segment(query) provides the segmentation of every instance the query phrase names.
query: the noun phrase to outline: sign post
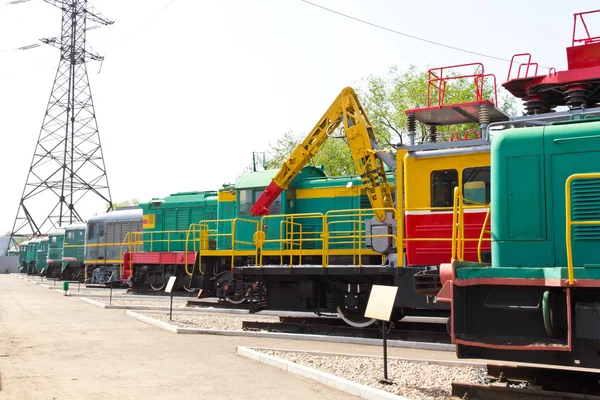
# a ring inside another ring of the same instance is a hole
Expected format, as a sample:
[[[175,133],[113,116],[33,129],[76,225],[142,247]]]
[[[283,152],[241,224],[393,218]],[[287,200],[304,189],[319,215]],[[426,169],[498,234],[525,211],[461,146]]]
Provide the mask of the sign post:
[[[380,383],[387,384],[391,384],[393,381],[388,378],[387,361],[387,323],[390,319],[394,305],[398,289],[398,287],[392,286],[373,285],[369,297],[364,316],[367,318],[374,318],[381,322],[382,328],[383,350],[384,372],[384,377],[380,381]]]
[[[170,294],[170,321],[172,321],[172,311],[173,299],[173,295],[172,291],[176,280],[176,276],[170,276],[165,289],[165,292]]]

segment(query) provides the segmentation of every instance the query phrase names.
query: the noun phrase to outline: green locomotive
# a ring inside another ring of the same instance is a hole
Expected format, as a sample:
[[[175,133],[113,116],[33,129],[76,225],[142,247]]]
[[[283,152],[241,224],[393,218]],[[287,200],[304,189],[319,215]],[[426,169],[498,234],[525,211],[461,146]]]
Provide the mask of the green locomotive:
[[[134,268],[131,280],[133,289],[145,289],[162,290],[170,276],[178,276],[178,287],[191,292],[202,288],[205,294],[215,294],[214,281],[204,280],[204,276],[215,276],[225,279],[231,268],[231,264],[243,266],[256,258],[255,236],[260,218],[250,216],[250,209],[272,180],[278,170],[265,170],[246,173],[234,185],[225,185],[217,192],[195,192],[174,194],[163,199],[156,198],[140,205],[144,213],[143,222],[143,233],[139,239],[144,251],[126,253],[125,269]],[[262,250],[266,262],[280,260],[281,236],[297,235],[300,228],[305,237],[312,236],[314,240],[308,239],[304,244],[304,249],[311,249],[321,254],[322,245],[319,236],[323,231],[322,216],[333,210],[370,208],[369,200],[360,187],[360,178],[356,176],[328,177],[321,167],[307,166],[270,207],[273,216],[262,229],[265,233],[265,244]],[[361,222],[357,219],[353,222],[346,221],[331,225],[332,236],[337,232],[346,232],[356,228]],[[340,239],[330,245],[333,250],[338,250],[337,263],[345,260],[343,253],[354,246]],[[285,221],[286,216],[301,214],[314,214],[291,224]],[[365,257],[370,257],[381,263],[380,255],[365,248]],[[395,177],[390,173],[389,179],[393,182]]]
[[[25,261],[28,275],[35,275],[37,271],[36,270],[36,265],[38,253],[42,239],[40,238],[35,238],[28,241],[26,253],[26,257]]]
[[[39,249],[37,251],[35,267],[35,274],[45,276],[47,271],[47,261],[48,251],[49,239],[46,237],[40,239]]]
[[[452,334],[460,357],[510,360],[600,368],[600,171],[600,119],[581,118],[538,127],[505,130],[496,134],[492,142],[491,200],[492,263],[488,264],[469,263],[457,261],[444,267],[450,271],[438,298],[452,300]]]
[[[81,281],[83,278],[85,243],[85,233],[86,225],[82,223],[77,223],[65,227],[65,235],[63,245],[63,252],[61,262],[60,279],[65,280],[77,280]]]
[[[47,258],[47,266],[46,277],[55,279],[61,277],[62,267],[63,248],[64,244],[65,234],[65,229],[61,228],[49,234],[49,238]]]
[[[29,242],[30,241],[26,240],[19,244],[19,269],[20,273],[27,273],[28,268],[27,263],[27,251]]]

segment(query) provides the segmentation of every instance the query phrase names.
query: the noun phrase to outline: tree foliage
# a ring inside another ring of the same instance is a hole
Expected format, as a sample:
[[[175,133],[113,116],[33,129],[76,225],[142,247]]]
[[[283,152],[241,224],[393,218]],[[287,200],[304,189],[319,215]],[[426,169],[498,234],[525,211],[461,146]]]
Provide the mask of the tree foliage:
[[[337,176],[355,174],[356,172],[347,143],[339,129],[323,146],[317,154],[312,159],[310,164],[319,167],[324,166],[327,174],[331,176]],[[271,148],[268,154],[269,158],[267,164],[267,168],[279,169],[286,160],[304,139],[304,135],[288,131],[278,138],[275,144],[271,145]]]
[[[139,204],[139,200],[134,198],[133,198],[119,202],[113,202],[112,206],[109,210],[109,211],[113,211],[118,209],[121,208],[131,206],[138,206]]]
[[[385,76],[370,76],[364,79],[356,90],[363,106],[374,128],[379,145],[383,148],[392,148],[396,144],[408,143],[406,110],[427,107],[428,70],[419,70],[416,66],[412,65],[404,72],[393,66]],[[340,128],[310,161],[312,165],[325,167],[325,172],[331,176],[356,174],[356,170],[346,141],[343,137],[343,132]],[[271,145],[267,167],[278,169],[304,139],[305,135],[288,131],[278,138],[275,144]],[[451,104],[474,101],[476,87],[473,79],[454,79],[447,82],[443,104]],[[509,115],[516,115],[516,100],[498,87],[498,102],[502,110]],[[468,129],[479,127],[475,124],[466,124],[460,126],[438,127],[438,141],[448,140],[453,132],[464,132]],[[483,98],[491,99],[493,92],[492,80],[486,79],[483,86]],[[417,142],[425,141],[428,133],[425,125],[417,123]],[[438,92],[434,89],[431,93],[431,105],[437,105]],[[447,76],[457,76],[457,71],[449,71]]]
[[[386,77],[372,76],[365,79],[362,86],[357,90],[361,99],[362,104],[370,118],[382,147],[388,146],[393,143],[405,143],[408,137],[407,133],[407,117],[404,111],[407,110],[427,107],[428,83],[428,70],[420,71],[412,64],[405,72],[400,72],[396,67],[392,67]],[[475,93],[476,87],[473,79],[466,78],[449,80],[447,84],[444,97],[444,104],[453,104],[474,101],[476,97]],[[509,115],[516,115],[516,102],[513,96],[508,96],[502,88],[498,88],[498,102],[502,110]],[[466,124],[458,126],[439,127],[438,132],[442,134],[439,140],[448,140],[450,132],[462,132],[472,128],[478,128],[477,124]],[[486,79],[483,86],[483,99],[493,99],[493,87],[492,79]],[[417,142],[424,140],[427,135],[427,129],[425,125],[417,123]],[[430,93],[432,106],[438,105],[438,92],[434,87]],[[457,76],[457,71],[449,71],[447,76]],[[478,73],[477,69],[472,73]]]

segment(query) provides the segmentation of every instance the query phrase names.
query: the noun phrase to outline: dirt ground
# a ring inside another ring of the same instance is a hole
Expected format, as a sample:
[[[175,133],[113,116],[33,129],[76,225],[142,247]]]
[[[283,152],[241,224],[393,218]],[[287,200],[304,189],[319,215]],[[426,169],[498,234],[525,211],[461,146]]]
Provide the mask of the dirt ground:
[[[237,345],[255,346],[364,354],[379,354],[382,350],[376,347],[254,338],[243,338],[202,335],[176,335],[137,321],[125,315],[123,310],[104,310],[85,303],[76,297],[66,297],[10,275],[0,275],[0,399],[34,400],[159,399],[321,399],[349,399],[354,397],[308,380],[236,355],[235,350]],[[414,350],[391,349],[391,356],[454,359],[454,354],[445,352],[418,352]]]

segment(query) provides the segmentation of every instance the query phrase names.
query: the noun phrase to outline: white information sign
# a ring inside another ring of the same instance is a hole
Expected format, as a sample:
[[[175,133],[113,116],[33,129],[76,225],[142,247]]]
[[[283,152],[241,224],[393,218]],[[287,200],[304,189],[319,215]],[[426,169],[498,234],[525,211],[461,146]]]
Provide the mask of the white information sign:
[[[368,302],[364,316],[367,318],[372,318],[384,321],[389,321],[395,301],[398,287],[394,286],[373,285],[370,293]]]
[[[165,289],[166,294],[167,293],[171,293],[174,286],[176,280],[176,276],[171,276],[169,279]]]

